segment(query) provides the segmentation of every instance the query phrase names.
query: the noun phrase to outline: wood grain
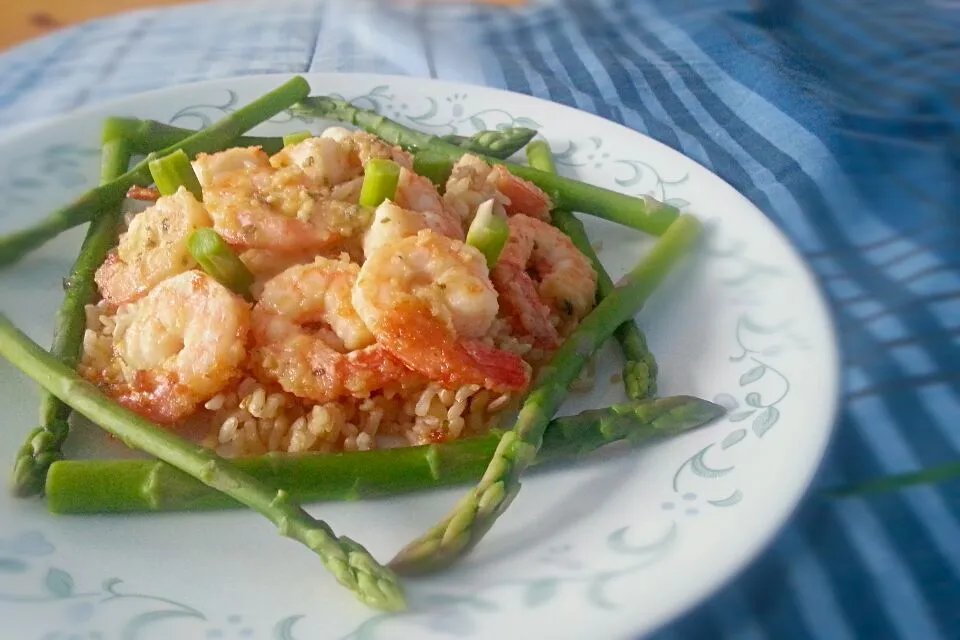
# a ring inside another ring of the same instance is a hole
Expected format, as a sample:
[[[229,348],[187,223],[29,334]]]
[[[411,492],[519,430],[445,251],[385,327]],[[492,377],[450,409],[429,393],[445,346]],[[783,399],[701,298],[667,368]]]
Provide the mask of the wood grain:
[[[192,0],[0,0],[0,50],[4,50],[33,38],[48,34],[58,29],[93,19],[127,11],[152,7],[184,4]]]
[[[0,51],[4,50],[33,38],[48,34],[56,30],[93,19],[136,9],[183,4],[198,0],[0,0]],[[530,0],[385,0],[399,5],[434,4],[452,4],[476,2],[484,4],[504,6],[516,6],[525,4]]]

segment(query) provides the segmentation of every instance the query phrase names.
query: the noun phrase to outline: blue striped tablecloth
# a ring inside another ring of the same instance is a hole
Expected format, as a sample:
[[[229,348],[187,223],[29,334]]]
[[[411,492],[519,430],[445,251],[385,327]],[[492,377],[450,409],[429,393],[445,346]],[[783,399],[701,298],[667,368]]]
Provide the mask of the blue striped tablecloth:
[[[704,164],[740,190],[784,230],[810,262],[829,296],[841,334],[845,362],[842,419],[830,456],[817,481],[819,488],[942,463],[960,456],[960,4],[955,0],[751,0],[541,0],[519,9],[432,5],[405,9],[366,2],[234,1],[130,14],[90,23],[35,41],[0,55],[0,128],[119,96],[196,80],[272,72],[336,71],[408,74],[490,85],[543,97],[601,115],[652,136]],[[689,615],[659,633],[657,638],[813,638],[870,640],[960,638],[960,481],[864,499],[833,501],[814,494],[776,543],[738,580]]]

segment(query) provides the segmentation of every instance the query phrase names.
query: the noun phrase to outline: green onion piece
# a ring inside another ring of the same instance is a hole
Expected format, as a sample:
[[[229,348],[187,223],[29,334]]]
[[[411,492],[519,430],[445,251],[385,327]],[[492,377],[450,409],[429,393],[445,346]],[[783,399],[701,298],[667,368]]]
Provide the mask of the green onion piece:
[[[304,130],[287,134],[282,137],[283,145],[288,146],[296,144],[314,136],[312,132]]]
[[[188,239],[188,250],[204,271],[212,276],[223,285],[252,302],[251,286],[255,278],[239,257],[220,235],[210,228],[201,228],[193,231]]]
[[[400,168],[395,162],[385,159],[371,159],[364,166],[364,176],[359,199],[359,204],[368,207],[376,207],[385,200],[394,198],[399,180]]]
[[[419,152],[414,157],[413,169],[415,173],[429,179],[438,189],[442,193],[453,169],[454,162],[449,157],[442,155],[429,152]]]
[[[494,213],[494,202],[491,198],[480,205],[466,235],[466,243],[477,249],[485,256],[489,270],[494,267],[509,238],[509,226],[505,219]]]
[[[526,150],[529,165],[532,167],[548,173],[554,174],[558,174],[556,163],[549,144],[543,140],[536,140],[527,145]]]
[[[202,188],[187,155],[181,148],[177,151],[149,162],[149,170],[160,193],[165,196],[174,195],[182,185],[195,196],[198,201],[202,201]]]

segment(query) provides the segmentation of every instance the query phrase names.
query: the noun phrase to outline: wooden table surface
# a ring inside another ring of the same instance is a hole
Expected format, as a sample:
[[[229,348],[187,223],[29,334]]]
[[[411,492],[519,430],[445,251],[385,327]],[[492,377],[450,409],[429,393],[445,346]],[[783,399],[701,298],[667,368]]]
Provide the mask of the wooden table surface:
[[[199,0],[0,0],[0,51],[4,50],[30,39],[47,34],[57,29],[73,25],[88,20],[126,11],[151,7],[183,4]],[[523,4],[528,0],[392,0],[400,4],[413,4],[417,2],[479,2],[496,5],[516,5]]]
[[[0,0],[0,50],[4,50],[30,39],[47,34],[59,28],[70,26],[91,19],[131,10],[139,9],[155,6],[182,4],[191,0]]]

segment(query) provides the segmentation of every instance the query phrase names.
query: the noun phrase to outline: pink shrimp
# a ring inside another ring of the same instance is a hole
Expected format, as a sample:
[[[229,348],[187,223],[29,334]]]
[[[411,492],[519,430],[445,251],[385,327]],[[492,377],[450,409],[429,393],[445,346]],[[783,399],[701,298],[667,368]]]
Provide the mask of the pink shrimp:
[[[481,203],[493,199],[497,211],[510,215],[523,214],[546,221],[553,205],[548,196],[536,186],[510,173],[501,165],[491,166],[477,156],[465,153],[456,163],[447,182],[443,198],[446,205],[453,211],[457,212],[465,224],[469,224]]]
[[[293,165],[279,169],[251,164],[236,169],[214,173],[204,180],[204,202],[213,221],[213,228],[232,245],[244,249],[265,249],[282,252],[320,251],[329,250],[365,230],[370,223],[370,215],[357,205],[327,197],[320,193],[299,167]]]
[[[463,241],[465,234],[458,214],[448,209],[444,204],[433,184],[427,179],[405,169],[401,169],[395,203],[388,200],[379,205],[374,214],[374,218],[363,239],[363,250],[366,257],[370,256],[385,244],[399,238],[418,234],[419,230],[430,229],[444,236]]]
[[[500,302],[510,319],[515,331],[533,337],[539,347],[550,349],[556,348],[559,342],[559,335],[551,317],[555,316],[578,322],[595,304],[596,274],[588,258],[581,253],[567,236],[550,224],[525,215],[509,217],[510,237],[490,276],[500,296]]]
[[[360,271],[353,293],[354,306],[379,343],[410,368],[431,380],[439,382],[448,387],[476,384],[499,392],[522,390],[529,384],[529,368],[519,356],[490,346],[478,339],[490,328],[498,310],[497,297],[488,276],[484,257],[479,250],[425,228],[416,235],[403,237],[384,245],[367,259]]]
[[[414,374],[379,345],[358,316],[351,303],[351,292],[360,267],[345,260],[338,261],[320,257],[310,264],[291,267],[267,282],[253,311],[253,327],[257,366],[265,376],[276,381],[289,393],[318,402],[328,402],[345,396],[366,397],[392,381],[407,378]]]
[[[246,341],[250,324],[249,305],[210,276],[200,271],[189,271],[164,280],[141,299],[119,308],[116,317],[112,353],[108,361],[83,368],[85,377],[101,387],[120,404],[159,423],[172,424],[192,414],[198,407],[237,379],[247,354]]]
[[[537,186],[512,174],[503,165],[497,165],[493,169],[497,190],[510,201],[505,206],[507,214],[512,216],[521,214],[544,221],[549,220],[549,213],[553,206],[549,197]]]
[[[198,265],[189,252],[187,245],[188,238],[195,229],[211,226],[211,220],[203,205],[182,186],[175,194],[158,198],[155,204],[135,216],[126,231],[120,236],[117,248],[110,252],[95,274],[95,280],[103,298],[113,304],[130,302],[142,296],[158,283],[172,276],[194,268]]]

